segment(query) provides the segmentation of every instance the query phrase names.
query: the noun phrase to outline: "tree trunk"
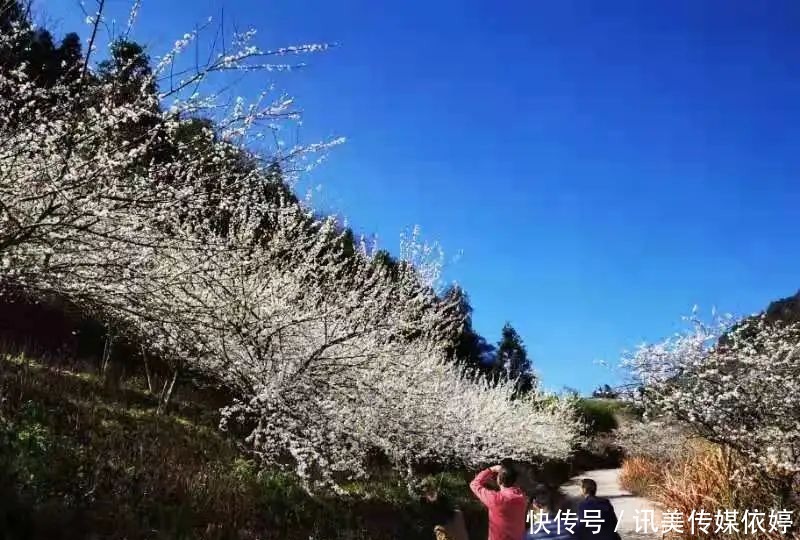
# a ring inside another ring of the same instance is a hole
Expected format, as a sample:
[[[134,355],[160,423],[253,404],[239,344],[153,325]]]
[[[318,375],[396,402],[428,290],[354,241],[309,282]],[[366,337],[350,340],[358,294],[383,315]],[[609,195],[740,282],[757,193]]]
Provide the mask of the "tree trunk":
[[[100,369],[101,375],[105,376],[106,372],[108,368],[108,364],[110,360],[112,355],[113,341],[113,336],[109,333],[107,333],[104,342],[104,346],[101,361]]]
[[[109,334],[106,337],[101,367],[102,371],[103,383],[107,391],[116,394],[120,388],[123,371],[123,366],[119,360],[114,358],[113,353],[113,335]]]
[[[148,358],[145,349],[143,344],[141,350],[145,370],[146,378],[148,389],[149,394],[154,394],[153,387],[153,381],[151,372],[149,366]]]
[[[178,368],[176,368],[173,374],[171,381],[166,381],[162,390],[157,411],[157,414],[161,415],[165,413],[171,399],[179,372]]]

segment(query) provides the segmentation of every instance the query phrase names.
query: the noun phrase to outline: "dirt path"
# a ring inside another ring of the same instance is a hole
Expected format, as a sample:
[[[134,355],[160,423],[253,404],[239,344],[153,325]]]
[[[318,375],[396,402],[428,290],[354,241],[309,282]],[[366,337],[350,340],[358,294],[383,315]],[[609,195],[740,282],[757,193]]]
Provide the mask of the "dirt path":
[[[592,478],[598,485],[598,496],[608,498],[613,505],[619,520],[618,531],[623,540],[649,540],[661,537],[659,533],[644,534],[636,531],[636,515],[643,516],[642,510],[653,510],[656,526],[659,525],[660,510],[653,502],[643,498],[634,496],[620,487],[618,479],[620,469],[601,469],[587,472],[572,479],[563,486],[564,492],[571,497],[580,497],[580,480],[584,478]]]

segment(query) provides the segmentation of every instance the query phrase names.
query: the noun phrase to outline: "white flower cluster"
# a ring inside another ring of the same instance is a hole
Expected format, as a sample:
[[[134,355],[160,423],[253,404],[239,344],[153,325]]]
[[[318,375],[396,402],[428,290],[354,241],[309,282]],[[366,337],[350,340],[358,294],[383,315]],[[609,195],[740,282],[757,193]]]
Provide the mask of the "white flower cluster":
[[[616,442],[625,452],[629,456],[635,456],[646,457],[653,460],[664,462],[673,460],[686,453],[692,433],[679,423],[673,422],[668,422],[663,419],[646,422],[625,419],[613,434]]]
[[[287,96],[253,108],[237,102],[228,118],[207,126],[185,120],[204,102],[196,88],[214,69],[228,69],[255,55],[243,35],[243,52],[227,53],[160,96],[143,90],[164,81],[162,73],[195,36],[181,38],[152,75],[123,100],[115,82],[84,77],[45,88],[28,79],[23,68],[0,69],[0,289],[13,286],[33,296],[58,295],[82,306],[146,343],[147,347],[187,373],[204,373],[237,397],[222,413],[222,427],[240,434],[266,462],[293,467],[307,480],[335,485],[338,480],[366,474],[371,462],[382,459],[406,471],[423,462],[477,465],[507,457],[525,460],[568,456],[579,432],[572,408],[563,402],[534,395],[512,400],[513,381],[495,386],[464,380],[443,352],[461,322],[452,315],[456,311],[431,288],[439,274],[435,265],[418,270],[411,260],[391,264],[370,255],[365,246],[344,254],[344,235],[333,219],[318,219],[286,192],[285,185],[240,146],[260,121],[280,122],[294,118]],[[325,142],[273,156],[287,171],[306,154],[327,148]],[[432,253],[411,239],[403,244],[409,259]],[[274,51],[279,55],[317,50],[311,46]],[[182,101],[177,98],[189,80],[193,94]],[[15,38],[1,36],[0,48]],[[173,107],[161,102],[174,97]]]
[[[762,314],[735,323],[730,319],[719,319],[710,326],[695,320],[690,330],[672,337],[659,344],[642,346],[627,359],[627,365],[637,377],[643,391],[640,395],[652,416],[668,415],[685,422],[707,439],[730,446],[738,450],[764,471],[781,475],[797,473],[800,469],[800,420],[797,413],[800,408],[800,329],[797,325],[772,321]]]

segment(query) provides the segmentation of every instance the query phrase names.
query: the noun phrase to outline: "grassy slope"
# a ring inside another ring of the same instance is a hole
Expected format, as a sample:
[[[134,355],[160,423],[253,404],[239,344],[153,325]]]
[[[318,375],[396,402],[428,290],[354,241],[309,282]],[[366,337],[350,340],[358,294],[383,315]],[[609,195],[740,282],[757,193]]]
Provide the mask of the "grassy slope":
[[[613,432],[619,425],[620,420],[629,414],[628,406],[620,400],[603,398],[580,398],[576,403],[578,412],[586,427],[585,434],[588,439],[588,444],[583,448],[577,451],[572,458],[572,476],[582,471],[603,468],[612,468],[617,467],[621,464],[622,454],[616,443]]]
[[[350,486],[355,496],[347,498],[312,498],[304,492],[292,475],[272,471],[262,471],[217,429],[218,412],[196,400],[179,400],[168,416],[155,415],[156,401],[134,381],[128,381],[123,389],[112,393],[91,373],[59,370],[22,356],[0,355],[0,538],[40,538],[44,539],[111,538],[306,539],[313,538],[432,538],[421,506],[396,479]],[[470,499],[463,473],[443,476],[442,488],[464,508],[475,535],[486,534],[481,509]]]
[[[582,416],[583,420],[589,428],[590,434],[594,435],[604,433],[609,433],[618,427],[618,417],[627,413],[627,407],[625,403],[617,399],[603,398],[580,398],[577,403],[579,412]]]

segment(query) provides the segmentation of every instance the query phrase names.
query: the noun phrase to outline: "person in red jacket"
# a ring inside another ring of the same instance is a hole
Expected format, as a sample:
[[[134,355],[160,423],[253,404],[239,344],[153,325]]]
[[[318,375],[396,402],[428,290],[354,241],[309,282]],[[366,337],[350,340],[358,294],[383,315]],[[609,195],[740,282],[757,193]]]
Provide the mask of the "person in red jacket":
[[[470,484],[470,489],[487,508],[489,516],[489,529],[488,540],[522,540],[525,534],[527,505],[527,498],[523,491],[515,485],[517,477],[516,472],[511,464],[505,463],[501,465],[496,465],[477,474]],[[493,489],[488,486],[490,482],[496,483],[500,489]]]

